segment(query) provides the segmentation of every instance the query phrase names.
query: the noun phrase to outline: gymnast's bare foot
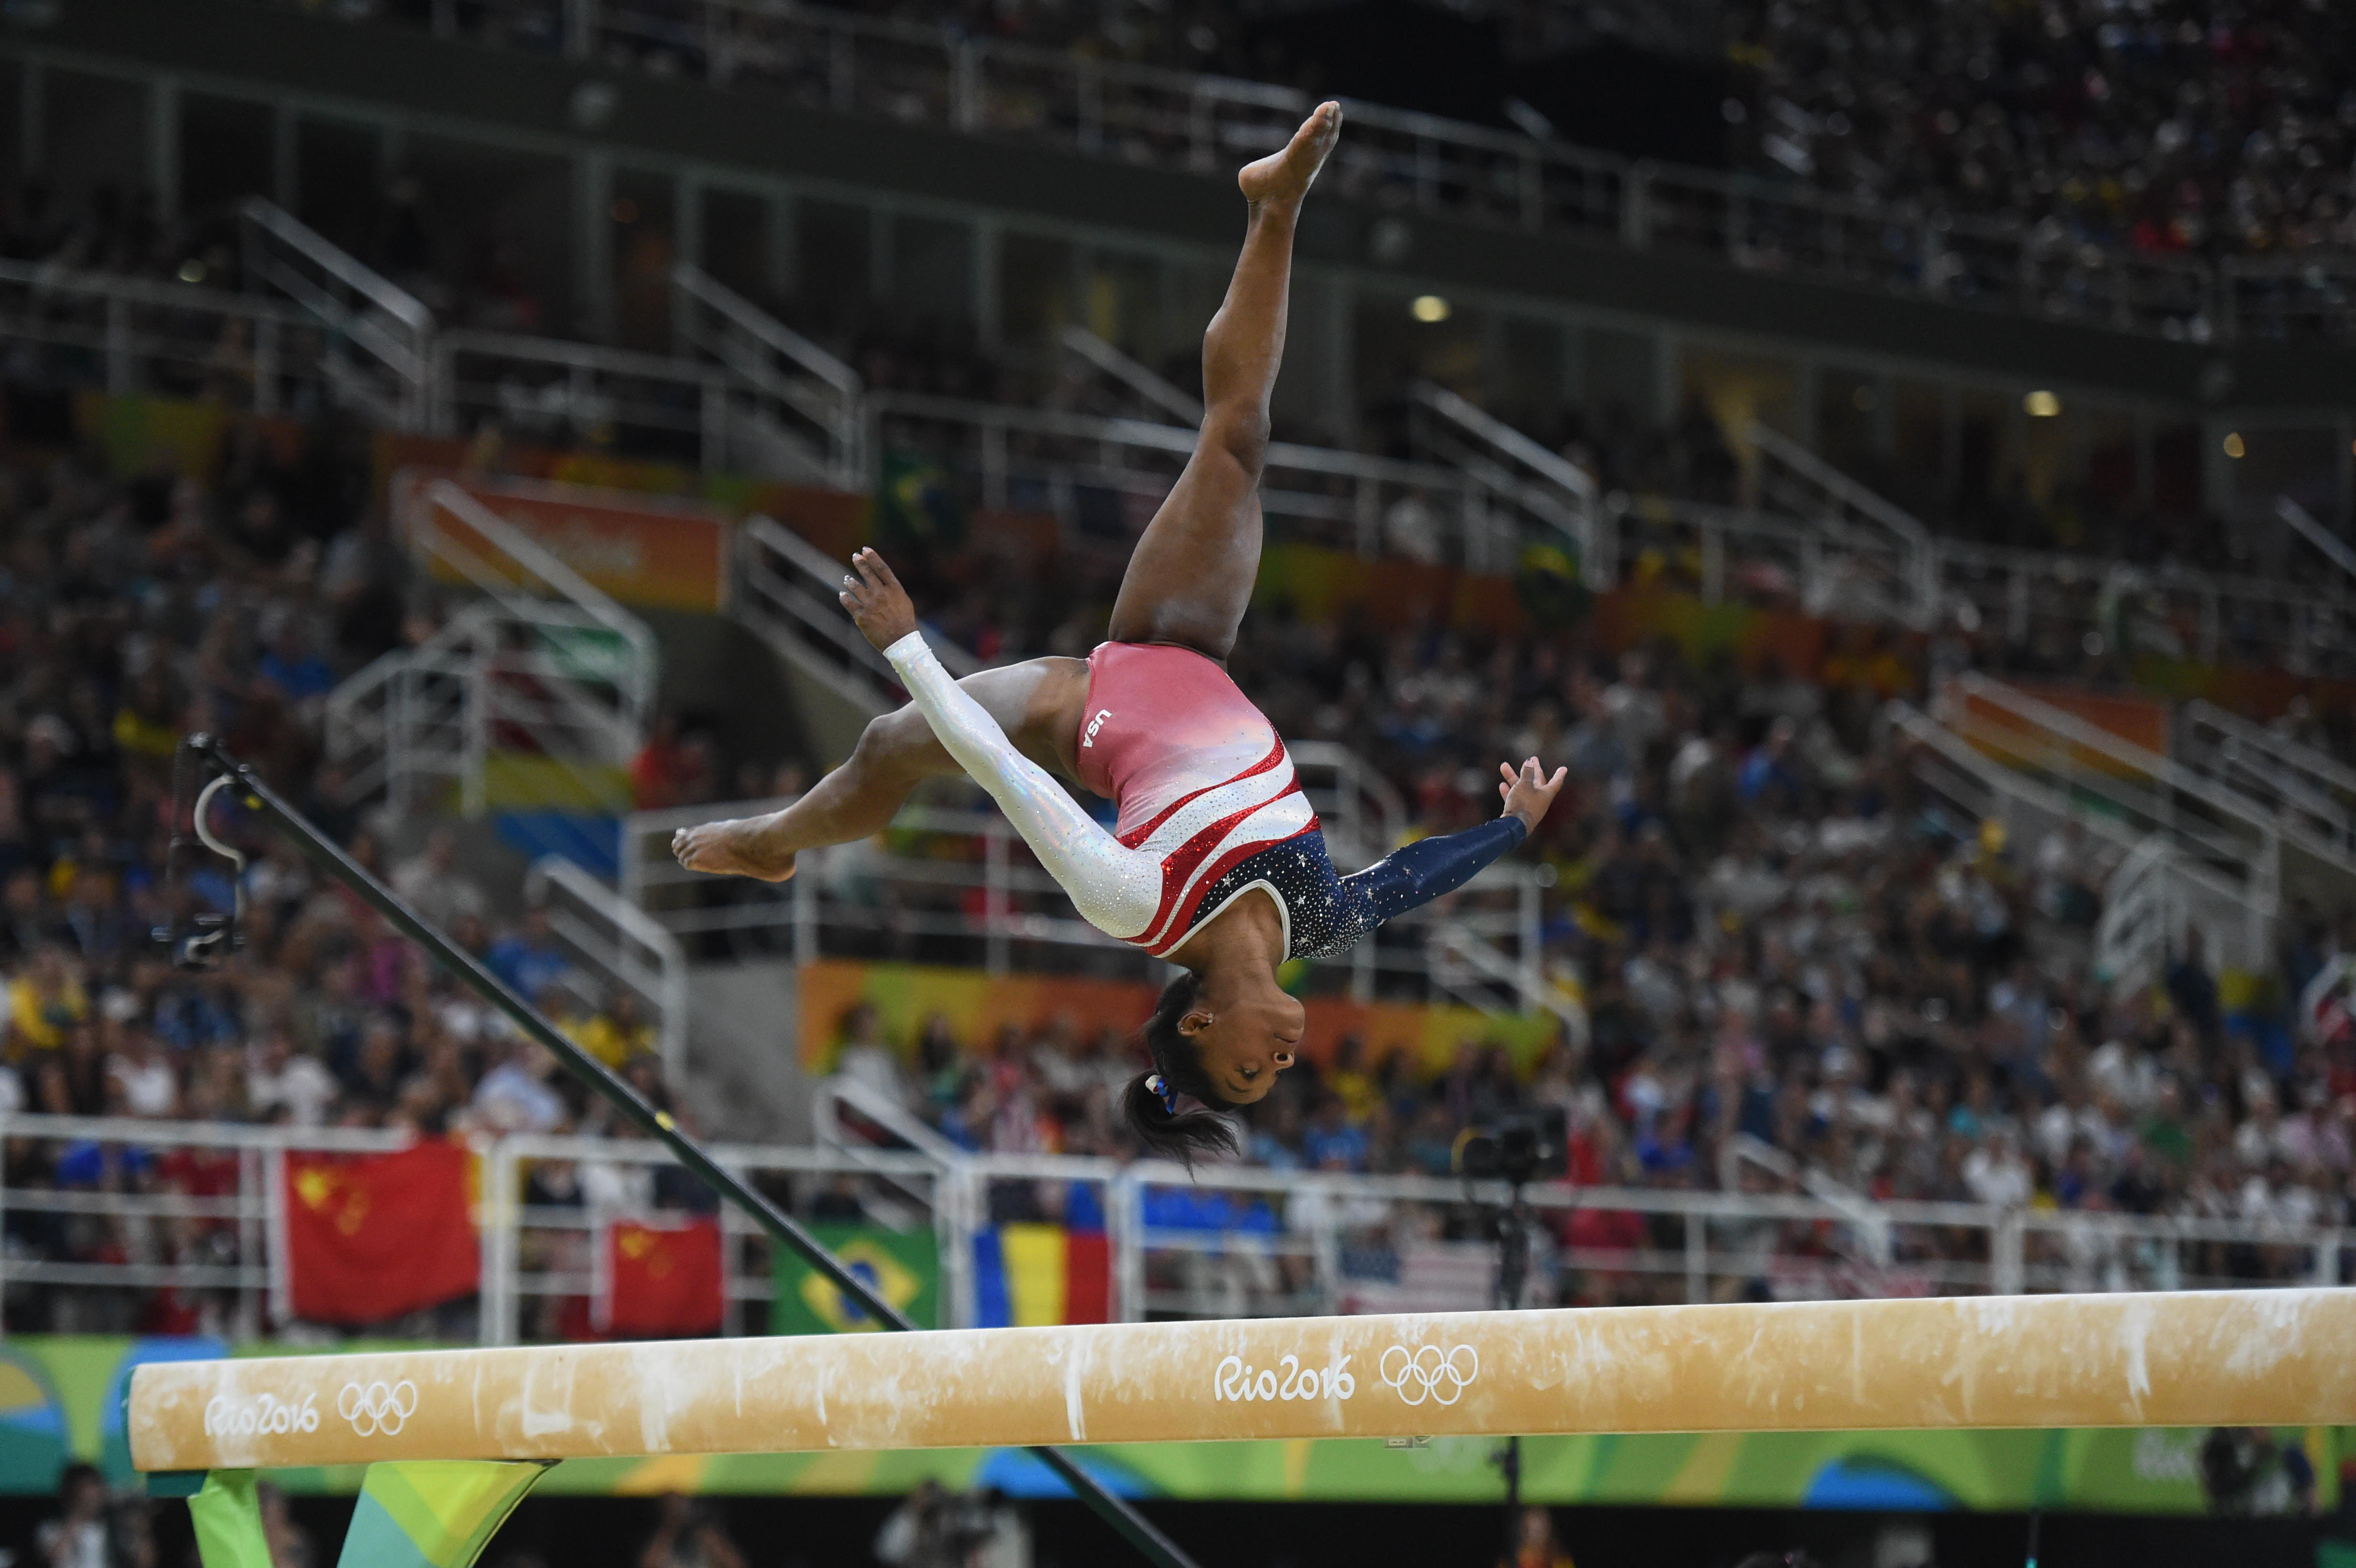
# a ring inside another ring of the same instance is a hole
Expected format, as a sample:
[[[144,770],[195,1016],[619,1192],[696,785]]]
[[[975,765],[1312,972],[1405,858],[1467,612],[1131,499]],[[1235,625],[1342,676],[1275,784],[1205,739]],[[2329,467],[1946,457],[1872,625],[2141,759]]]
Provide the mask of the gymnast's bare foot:
[[[774,817],[722,820],[676,831],[670,845],[679,864],[691,871],[744,876],[773,882],[787,880],[796,872],[796,853],[775,846]]]
[[[1301,125],[1284,149],[1243,166],[1237,176],[1242,193],[1254,204],[1269,203],[1283,206],[1298,206],[1337,140],[1344,117],[1339,103],[1329,101],[1320,105]]]

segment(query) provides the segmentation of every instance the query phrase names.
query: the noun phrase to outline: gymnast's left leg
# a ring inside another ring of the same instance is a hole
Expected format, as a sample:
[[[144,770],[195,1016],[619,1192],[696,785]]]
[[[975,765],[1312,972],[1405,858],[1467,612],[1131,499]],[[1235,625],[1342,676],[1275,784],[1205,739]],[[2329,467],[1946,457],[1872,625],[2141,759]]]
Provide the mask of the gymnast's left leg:
[[[1250,206],[1247,236],[1227,294],[1206,331],[1203,351],[1205,415],[1194,453],[1133,551],[1112,612],[1108,635],[1113,642],[1174,644],[1224,663],[1231,649],[1257,576],[1261,545],[1261,510],[1257,492],[1269,434],[1269,403],[1284,346],[1294,229],[1301,201],[1339,134],[1343,112],[1331,101],[1317,108],[1283,149],[1244,167],[1237,181]]]

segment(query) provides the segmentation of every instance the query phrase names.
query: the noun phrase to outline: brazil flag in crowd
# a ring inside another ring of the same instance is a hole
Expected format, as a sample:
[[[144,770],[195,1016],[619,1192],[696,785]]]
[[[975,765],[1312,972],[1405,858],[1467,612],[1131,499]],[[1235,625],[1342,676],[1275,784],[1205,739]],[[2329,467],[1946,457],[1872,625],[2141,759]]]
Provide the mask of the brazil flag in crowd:
[[[819,1223],[810,1227],[818,1240],[888,1302],[926,1329],[939,1326],[939,1263],[935,1235],[930,1230],[902,1232],[864,1225]],[[779,1334],[871,1331],[882,1326],[799,1259],[787,1253],[777,1260],[770,1332]]]
[[[886,550],[914,545],[939,549],[953,547],[963,539],[966,522],[948,473],[929,456],[918,452],[894,450],[884,453],[874,503],[876,539]]]

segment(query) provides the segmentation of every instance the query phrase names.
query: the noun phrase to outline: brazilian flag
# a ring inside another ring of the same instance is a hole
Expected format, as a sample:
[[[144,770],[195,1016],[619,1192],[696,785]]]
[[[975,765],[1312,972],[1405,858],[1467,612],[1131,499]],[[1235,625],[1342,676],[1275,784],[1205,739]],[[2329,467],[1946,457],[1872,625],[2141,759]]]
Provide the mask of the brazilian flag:
[[[964,539],[965,517],[947,471],[927,453],[905,450],[893,450],[884,453],[874,504],[875,530],[880,548],[888,553],[913,546],[919,551],[951,549]]]
[[[848,1223],[820,1223],[810,1227],[819,1241],[886,1300],[925,1329],[939,1326],[940,1266],[936,1238],[932,1231],[903,1232]],[[873,1331],[883,1327],[801,1260],[788,1253],[780,1254],[775,1267],[776,1290],[771,1307],[770,1332],[776,1335]]]
[[[1592,595],[1583,582],[1577,550],[1563,545],[1544,543],[1527,546],[1519,555],[1514,579],[1516,594],[1532,621],[1541,628],[1574,624],[1587,615]]]

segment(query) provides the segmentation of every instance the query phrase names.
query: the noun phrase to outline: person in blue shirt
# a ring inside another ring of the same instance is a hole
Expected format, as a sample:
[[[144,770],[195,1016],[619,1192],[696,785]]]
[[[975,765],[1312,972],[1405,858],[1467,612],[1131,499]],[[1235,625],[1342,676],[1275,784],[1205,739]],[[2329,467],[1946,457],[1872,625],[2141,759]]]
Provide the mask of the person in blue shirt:
[[[1345,1108],[1338,1096],[1328,1094],[1320,1102],[1302,1143],[1302,1157],[1311,1169],[1364,1171],[1368,1153],[1368,1139],[1365,1128],[1348,1123]]]
[[[545,907],[535,906],[526,909],[520,928],[494,941],[485,957],[491,970],[522,997],[534,997],[562,976],[572,965],[553,940]]]

